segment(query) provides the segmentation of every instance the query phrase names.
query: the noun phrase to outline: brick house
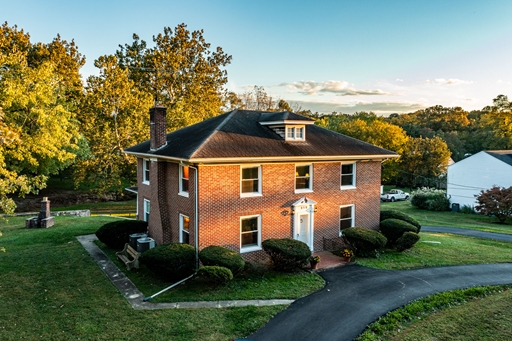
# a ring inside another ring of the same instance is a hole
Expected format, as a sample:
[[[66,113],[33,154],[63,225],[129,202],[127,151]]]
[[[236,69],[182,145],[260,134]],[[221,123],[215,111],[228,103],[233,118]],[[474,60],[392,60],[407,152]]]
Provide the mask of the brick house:
[[[248,261],[262,257],[261,242],[269,238],[294,238],[305,242],[312,251],[324,250],[325,241],[339,239],[343,229],[353,226],[375,229],[379,227],[381,163],[384,159],[398,157],[395,153],[314,125],[314,120],[289,112],[267,112],[235,110],[166,135],[166,108],[156,106],[150,110],[150,140],[126,149],[126,153],[138,157],[137,218],[149,221],[149,235],[159,244],[171,242],[185,242],[202,248],[211,245],[221,245],[240,252]]]

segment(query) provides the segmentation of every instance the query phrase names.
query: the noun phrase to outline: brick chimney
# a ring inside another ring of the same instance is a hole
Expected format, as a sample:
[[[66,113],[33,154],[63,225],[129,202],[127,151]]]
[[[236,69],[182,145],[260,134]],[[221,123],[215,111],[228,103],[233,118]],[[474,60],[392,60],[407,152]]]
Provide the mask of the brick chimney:
[[[150,150],[156,150],[166,145],[166,108],[158,105],[150,109]]]

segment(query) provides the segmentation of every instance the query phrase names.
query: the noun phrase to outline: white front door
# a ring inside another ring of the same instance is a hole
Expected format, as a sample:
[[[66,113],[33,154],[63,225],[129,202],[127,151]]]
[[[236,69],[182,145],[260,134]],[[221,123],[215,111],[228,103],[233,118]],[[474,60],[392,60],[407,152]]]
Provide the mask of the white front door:
[[[307,214],[300,214],[299,217],[299,224],[298,235],[297,239],[305,243],[309,246],[310,242],[309,237],[310,228],[309,230],[309,215]]]

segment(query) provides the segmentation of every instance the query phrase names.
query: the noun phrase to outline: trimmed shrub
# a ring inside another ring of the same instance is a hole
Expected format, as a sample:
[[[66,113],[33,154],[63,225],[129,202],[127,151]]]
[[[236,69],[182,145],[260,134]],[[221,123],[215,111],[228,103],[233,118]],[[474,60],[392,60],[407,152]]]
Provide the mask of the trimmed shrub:
[[[238,274],[244,269],[245,265],[245,261],[240,254],[232,250],[220,246],[216,246],[212,245],[207,247],[203,249],[199,252],[199,257],[202,263],[206,266],[217,266],[224,267],[228,269],[234,274]]]
[[[422,188],[412,193],[411,204],[421,209],[437,211],[445,211],[450,210],[450,203],[448,198],[446,198],[446,192],[442,190],[433,189],[427,188]]]
[[[470,205],[464,205],[459,209],[459,213],[468,214],[476,214],[474,207]]]
[[[355,248],[357,256],[365,256],[376,257],[379,250],[383,248],[387,243],[387,238],[379,232],[365,228],[357,227],[352,227],[343,230],[343,236],[351,246]]]
[[[203,282],[214,284],[222,284],[227,282],[233,279],[233,274],[230,269],[220,266],[203,266],[198,270],[196,279]]]
[[[397,240],[406,232],[412,232],[417,233],[417,228],[411,224],[403,220],[390,218],[390,219],[383,220],[380,224],[380,230],[382,234],[386,237],[388,241],[388,245],[394,245]]]
[[[381,222],[387,219],[399,219],[405,221],[414,226],[417,228],[417,232],[419,233],[421,228],[421,224],[415,219],[404,213],[396,210],[384,210],[380,212],[380,220]]]
[[[301,268],[307,264],[311,256],[311,252],[308,246],[303,242],[289,238],[284,238],[282,239],[269,239],[262,242],[263,249],[270,257],[275,269],[279,271],[293,271]]]
[[[417,233],[411,232],[405,232],[396,242],[395,247],[397,251],[401,252],[403,251],[411,248],[419,241],[420,237]]]
[[[96,233],[97,238],[103,243],[109,247],[113,249],[123,249],[124,245],[129,242],[129,235],[137,233],[147,233],[148,222],[137,220],[120,220],[105,224],[98,229]]]
[[[180,280],[194,273],[195,267],[195,251],[194,247],[188,244],[178,243],[171,243],[157,246],[141,254],[139,258],[140,262],[157,275],[167,280],[175,281]]]

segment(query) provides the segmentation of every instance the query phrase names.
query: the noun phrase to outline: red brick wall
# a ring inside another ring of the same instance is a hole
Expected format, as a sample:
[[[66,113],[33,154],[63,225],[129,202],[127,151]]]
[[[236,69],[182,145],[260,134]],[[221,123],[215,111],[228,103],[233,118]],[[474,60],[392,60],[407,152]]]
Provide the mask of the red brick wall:
[[[356,168],[356,189],[340,190],[340,176],[341,166],[339,162],[331,163],[315,163],[313,174],[313,193],[294,193],[295,179],[295,164],[262,164],[262,197],[240,198],[240,165],[214,166],[199,166],[199,222],[200,236],[199,240],[201,248],[211,245],[222,245],[240,252],[240,216],[261,214],[262,230],[262,239],[292,237],[292,226],[291,204],[305,196],[318,203],[314,218],[314,250],[323,249],[323,238],[335,238],[339,236],[339,206],[344,205],[355,204],[355,226],[378,229],[380,204],[380,162],[358,162]],[[261,258],[262,252],[243,253],[245,259]]]

